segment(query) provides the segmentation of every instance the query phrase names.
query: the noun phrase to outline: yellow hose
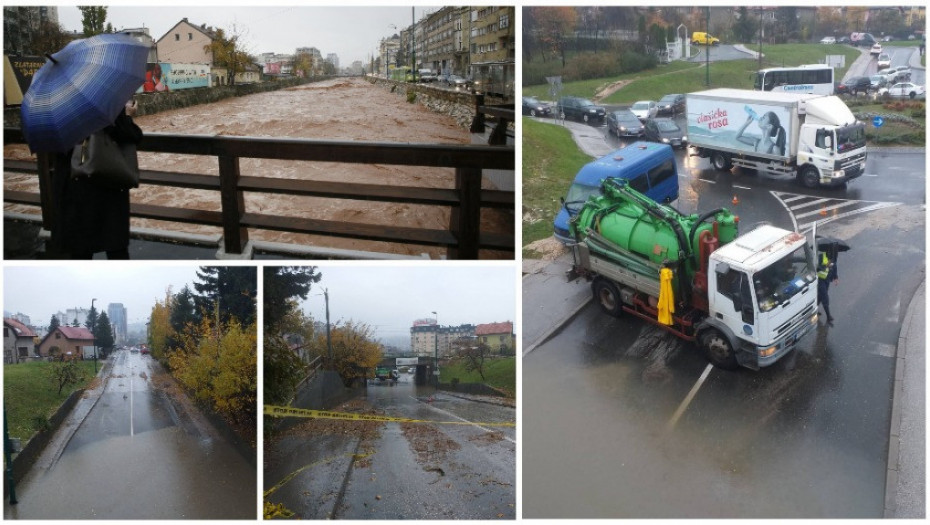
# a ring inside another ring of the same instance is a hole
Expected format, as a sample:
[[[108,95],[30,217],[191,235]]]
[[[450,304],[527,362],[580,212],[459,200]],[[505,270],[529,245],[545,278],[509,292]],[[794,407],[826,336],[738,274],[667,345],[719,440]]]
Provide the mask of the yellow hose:
[[[672,315],[675,311],[674,304],[674,295],[672,287],[672,282],[673,274],[671,270],[663,267],[660,271],[660,292],[658,300],[658,316],[657,321],[663,325],[673,325]]]

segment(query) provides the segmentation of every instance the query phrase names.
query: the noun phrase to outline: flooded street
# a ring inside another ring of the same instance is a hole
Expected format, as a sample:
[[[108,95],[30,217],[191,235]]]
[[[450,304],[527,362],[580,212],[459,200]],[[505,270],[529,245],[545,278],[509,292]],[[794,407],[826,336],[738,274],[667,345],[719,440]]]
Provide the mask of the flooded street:
[[[37,465],[16,488],[19,504],[5,507],[5,519],[249,519],[255,517],[255,468],[196,413],[190,412],[165,383],[159,368],[150,357],[121,350],[109,358],[114,362],[106,388],[61,455],[47,470]]]
[[[136,121],[145,133],[156,133],[263,137],[376,142],[447,144],[468,144],[473,141],[468,130],[458,126],[451,117],[433,112],[418,104],[410,104],[400,95],[372,85],[364,79],[347,77],[138,117]],[[248,211],[293,217],[434,229],[448,229],[451,211],[443,207],[279,195],[274,196],[245,193],[245,206]],[[268,160],[242,158],[240,164],[242,176],[439,188],[454,188],[454,169],[444,168]],[[435,257],[446,251],[439,248],[267,231],[252,231],[251,238],[259,240],[413,255],[428,253]],[[219,192],[144,185],[131,192],[131,202],[214,211],[221,210]],[[146,170],[219,175],[217,157],[154,153],[139,153],[140,168]],[[485,209],[482,213],[482,230],[494,233],[511,233],[514,227],[514,214]],[[204,234],[217,234],[220,229],[204,226],[135,219],[132,226]],[[8,190],[38,191],[36,176],[4,173],[4,187]],[[30,158],[25,145],[4,146],[4,158],[21,159]],[[5,211],[37,213],[36,208],[6,204]],[[489,189],[493,185],[485,179],[483,186]]]
[[[437,392],[431,387],[415,387],[408,376],[395,386],[385,383],[370,383],[365,396],[333,409],[339,411],[442,422],[446,424],[323,420],[307,419],[265,444],[265,502],[280,504],[304,519],[514,519],[516,515],[515,427],[490,425],[494,422],[515,422],[515,410],[511,407],[468,400]]]

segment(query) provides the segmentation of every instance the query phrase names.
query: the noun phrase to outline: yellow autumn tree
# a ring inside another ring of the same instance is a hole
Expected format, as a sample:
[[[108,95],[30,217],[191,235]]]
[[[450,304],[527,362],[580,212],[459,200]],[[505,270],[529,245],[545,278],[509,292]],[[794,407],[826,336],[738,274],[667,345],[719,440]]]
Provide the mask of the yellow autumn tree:
[[[382,345],[374,340],[373,332],[368,325],[361,323],[356,323],[350,320],[344,326],[336,326],[331,329],[332,353],[332,360],[329,365],[339,373],[344,383],[349,387],[356,380],[367,377],[372,369],[376,367],[382,358]],[[325,331],[315,337],[313,347],[316,353],[328,358],[328,349]]]
[[[235,318],[224,324],[219,324],[210,316],[204,316],[198,329],[181,335],[181,347],[170,355],[170,365],[176,378],[197,400],[208,405],[254,441],[257,409],[256,402],[257,380],[256,326],[252,324],[243,328]]]
[[[150,315],[148,339],[150,350],[153,357],[163,362],[169,353],[168,342],[173,334],[170,322],[170,310],[171,294],[169,288],[166,293],[165,302],[157,301],[153,308]]]

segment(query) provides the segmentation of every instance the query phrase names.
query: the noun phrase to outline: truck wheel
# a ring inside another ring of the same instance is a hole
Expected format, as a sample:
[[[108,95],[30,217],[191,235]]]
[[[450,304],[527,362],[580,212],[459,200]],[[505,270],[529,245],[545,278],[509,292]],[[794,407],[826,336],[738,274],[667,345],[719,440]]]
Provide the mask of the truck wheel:
[[[701,345],[707,359],[710,362],[716,367],[728,370],[734,370],[738,368],[738,364],[734,350],[730,342],[721,332],[716,329],[710,329],[701,334]]]
[[[808,188],[817,188],[819,185],[819,172],[814,166],[806,166],[799,172],[798,177],[799,182],[804,186]]]
[[[715,152],[711,158],[711,162],[714,168],[719,171],[727,171],[732,168],[732,164],[730,158],[725,154],[721,152]]]
[[[589,117],[586,113],[582,118],[585,124],[586,122],[586,125],[589,121]]]
[[[618,318],[622,313],[622,302],[617,287],[611,282],[600,277],[593,282],[592,287],[595,300],[599,303],[600,307],[607,313]]]
[[[531,109],[530,112],[530,116],[532,117],[536,117],[537,115],[536,111],[535,109]]]

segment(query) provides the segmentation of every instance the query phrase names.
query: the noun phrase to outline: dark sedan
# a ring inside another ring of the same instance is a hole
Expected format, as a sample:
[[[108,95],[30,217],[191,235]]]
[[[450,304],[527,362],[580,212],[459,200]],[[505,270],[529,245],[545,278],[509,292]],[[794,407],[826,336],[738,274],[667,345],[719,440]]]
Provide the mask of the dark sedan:
[[[642,135],[643,131],[643,126],[640,120],[628,109],[610,111],[607,115],[607,121],[608,133],[617,135],[618,137],[625,136],[632,136],[637,137]]]
[[[684,147],[687,141],[687,137],[684,132],[672,118],[654,118],[647,120],[644,124],[644,138],[651,141],[658,142],[671,145],[673,147]]]
[[[852,77],[835,85],[835,94],[851,94],[855,95],[859,93],[863,93],[868,94],[872,88],[872,84],[869,77],[858,76],[856,77]]]
[[[603,122],[606,115],[606,109],[595,104],[589,100],[577,97],[572,97],[563,97],[558,101],[557,109],[561,118],[579,120],[587,123],[592,122]]]
[[[658,102],[658,115],[675,115],[684,111],[685,107],[685,96],[682,94],[670,94],[663,97]]]
[[[552,109],[550,105],[544,103],[533,97],[522,97],[522,114],[537,117],[547,117],[551,115]]]

